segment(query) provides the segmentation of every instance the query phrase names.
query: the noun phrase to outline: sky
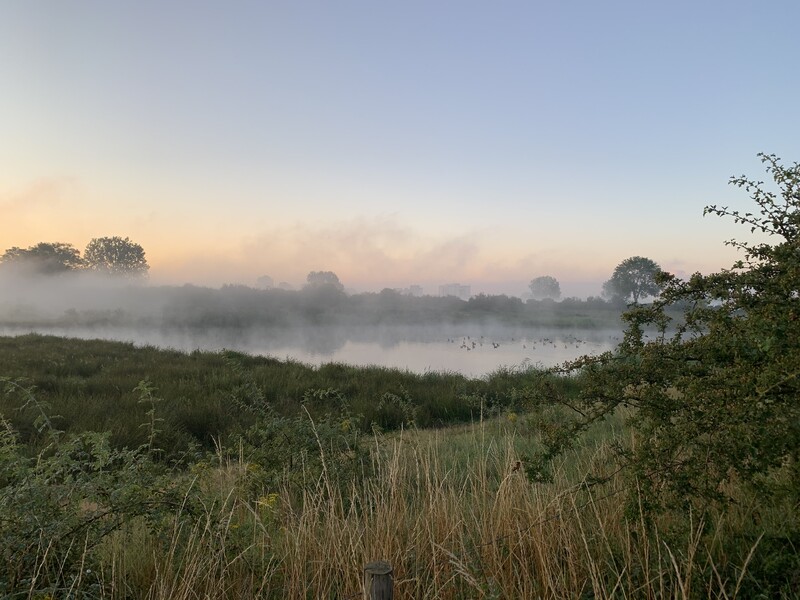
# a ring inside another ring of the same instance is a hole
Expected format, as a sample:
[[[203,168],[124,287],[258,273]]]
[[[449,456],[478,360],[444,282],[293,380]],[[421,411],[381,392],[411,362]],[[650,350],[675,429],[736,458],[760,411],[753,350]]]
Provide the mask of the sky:
[[[417,284],[432,294],[444,283],[470,284],[473,292],[523,294],[533,276],[555,275],[565,296],[597,295],[617,264],[630,256],[647,256],[678,276],[730,267],[737,254],[722,242],[748,236],[741,226],[702,213],[708,203],[751,209],[747,194],[727,184],[732,174],[766,178],[757,152],[775,153],[788,163],[800,160],[799,2],[793,1],[443,1],[156,1],[7,0],[0,5],[0,250],[43,242],[68,242],[82,250],[92,238],[120,235],[143,245],[155,284],[254,284],[262,274],[300,286],[309,271],[332,270],[351,291],[366,291]]]

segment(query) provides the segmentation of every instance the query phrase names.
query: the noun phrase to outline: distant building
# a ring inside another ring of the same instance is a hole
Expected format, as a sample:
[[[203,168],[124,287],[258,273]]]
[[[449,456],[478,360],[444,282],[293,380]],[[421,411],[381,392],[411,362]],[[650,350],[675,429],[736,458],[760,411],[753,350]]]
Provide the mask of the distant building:
[[[288,282],[282,281],[281,283],[280,281],[277,287],[280,289],[285,290],[293,290],[294,286]]]
[[[467,301],[471,295],[471,286],[467,285],[462,285],[458,283],[439,285],[439,296],[454,296]]]
[[[410,285],[409,287],[398,290],[401,294],[411,296],[419,297],[423,295],[423,288],[418,285]]]

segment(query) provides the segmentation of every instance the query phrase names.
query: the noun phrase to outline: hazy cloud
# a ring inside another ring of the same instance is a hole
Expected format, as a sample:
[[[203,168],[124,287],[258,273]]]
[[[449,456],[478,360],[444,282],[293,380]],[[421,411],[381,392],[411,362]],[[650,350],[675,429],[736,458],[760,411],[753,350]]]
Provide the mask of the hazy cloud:
[[[447,237],[432,237],[400,223],[393,217],[363,217],[327,224],[296,223],[290,227],[276,227],[244,242],[243,254],[251,257],[262,266],[262,270],[278,278],[296,280],[310,270],[334,270],[347,283],[392,278],[411,282],[427,280],[450,279],[466,273],[479,257],[482,245],[477,233],[468,233]]]
[[[0,252],[12,246],[28,247],[42,241],[75,243],[75,231],[81,224],[80,199],[83,191],[77,179],[70,177],[48,177],[35,180],[18,189],[0,190],[0,239],[3,245]]]
[[[52,207],[61,203],[76,191],[78,187],[77,179],[70,177],[49,177],[38,179],[30,183],[20,190],[0,191],[0,211],[7,212],[27,212],[44,208]]]

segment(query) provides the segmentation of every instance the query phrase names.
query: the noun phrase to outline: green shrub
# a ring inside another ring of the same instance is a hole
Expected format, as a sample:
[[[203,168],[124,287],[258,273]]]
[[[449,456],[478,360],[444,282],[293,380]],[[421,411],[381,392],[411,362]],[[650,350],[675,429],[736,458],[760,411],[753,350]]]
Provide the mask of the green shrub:
[[[592,424],[623,410],[635,435],[632,443],[618,444],[617,462],[630,475],[631,489],[652,508],[702,506],[730,500],[730,491],[743,482],[766,498],[773,493],[787,493],[800,498],[800,263],[800,164],[784,167],[775,156],[760,155],[778,190],[738,176],[730,183],[747,191],[757,206],[757,213],[743,213],[716,206],[706,207],[706,213],[730,217],[761,235],[759,243],[727,242],[741,250],[745,256],[730,269],[709,275],[695,274],[686,282],[664,272],[658,277],[664,291],[651,305],[633,307],[624,316],[627,332],[616,353],[575,361],[567,370],[581,375],[582,389],[578,401],[567,400],[558,390],[541,386],[529,389],[529,395],[544,403],[561,402],[573,417],[545,436],[548,448],[544,458],[561,452]],[[680,306],[684,316],[676,320],[668,311]]]

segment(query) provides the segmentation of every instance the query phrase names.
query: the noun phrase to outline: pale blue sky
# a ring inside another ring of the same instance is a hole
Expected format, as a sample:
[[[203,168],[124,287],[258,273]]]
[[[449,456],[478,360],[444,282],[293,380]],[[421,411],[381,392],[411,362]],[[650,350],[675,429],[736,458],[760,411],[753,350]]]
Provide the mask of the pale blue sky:
[[[299,283],[309,270],[332,269],[354,290],[420,283],[431,291],[448,280],[471,284],[474,291],[523,293],[526,280],[545,273],[558,277],[566,294],[596,294],[617,263],[630,255],[647,255],[674,272],[707,271],[730,265],[733,255],[721,242],[739,232],[732,224],[701,217],[706,203],[747,205],[746,196],[725,184],[732,173],[764,177],[756,152],[774,152],[788,161],[800,160],[799,2],[159,2],[11,2],[0,4],[0,247],[64,240],[82,248],[93,236],[126,234],[146,247],[154,282],[253,283],[259,274]]]

